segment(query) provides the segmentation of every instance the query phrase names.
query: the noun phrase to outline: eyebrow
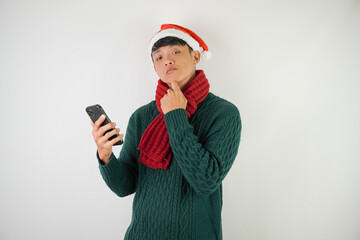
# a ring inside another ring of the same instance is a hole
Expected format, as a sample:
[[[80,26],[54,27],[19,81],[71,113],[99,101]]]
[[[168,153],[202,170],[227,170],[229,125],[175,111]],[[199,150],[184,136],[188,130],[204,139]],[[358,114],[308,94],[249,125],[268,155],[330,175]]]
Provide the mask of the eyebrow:
[[[152,51],[152,55],[156,54],[156,53],[160,52],[160,48],[158,49],[153,52]],[[171,45],[167,45],[167,46],[174,47],[179,46],[179,44],[175,44]]]
[[[161,50],[159,49],[155,50],[157,51],[152,52],[152,56],[153,55],[159,52]]]

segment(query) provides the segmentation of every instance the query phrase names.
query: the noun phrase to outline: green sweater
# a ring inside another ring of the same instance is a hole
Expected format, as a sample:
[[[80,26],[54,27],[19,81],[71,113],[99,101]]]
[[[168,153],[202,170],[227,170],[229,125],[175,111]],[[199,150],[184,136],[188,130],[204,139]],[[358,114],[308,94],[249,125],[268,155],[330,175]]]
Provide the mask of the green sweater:
[[[241,121],[239,112],[235,105],[209,92],[207,97],[199,104],[196,112],[188,119],[185,109],[178,109],[168,112],[164,116],[173,155],[168,169],[151,169],[138,161],[140,152],[137,148],[143,133],[152,120],[159,114],[155,100],[141,107],[134,112],[130,118],[122,148],[118,160],[113,153],[107,165],[102,165],[97,154],[101,175],[110,189],[120,197],[124,197],[134,193],[132,220],[124,239],[155,240],[186,240],[191,239],[198,240],[202,239],[207,240],[222,239],[222,225],[221,221],[222,199],[222,182],[232,165],[237,154],[240,141]]]

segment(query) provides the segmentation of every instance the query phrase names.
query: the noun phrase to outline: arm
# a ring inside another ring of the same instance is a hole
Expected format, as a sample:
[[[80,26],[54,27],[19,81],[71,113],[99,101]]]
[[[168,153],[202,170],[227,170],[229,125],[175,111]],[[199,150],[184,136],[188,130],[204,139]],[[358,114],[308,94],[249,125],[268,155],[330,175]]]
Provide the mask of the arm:
[[[240,115],[236,107],[232,107],[218,115],[220,120],[214,120],[209,131],[209,134],[202,143],[193,132],[193,126],[189,123],[185,109],[178,109],[168,112],[164,117],[168,129],[170,144],[174,155],[174,159],[178,164],[181,169],[184,176],[193,189],[199,194],[211,195],[220,185],[223,180],[230,169],[234,161],[237,154],[240,141],[241,127],[241,122]]]
[[[100,172],[104,180],[109,188],[116,194],[121,197],[124,197],[131,194],[135,192],[138,176],[137,160],[136,155],[135,132],[135,127],[136,121],[134,113],[130,119],[128,125],[123,146],[122,147],[118,160],[112,152],[109,162],[105,164],[101,161],[97,152],[97,160],[98,158]]]

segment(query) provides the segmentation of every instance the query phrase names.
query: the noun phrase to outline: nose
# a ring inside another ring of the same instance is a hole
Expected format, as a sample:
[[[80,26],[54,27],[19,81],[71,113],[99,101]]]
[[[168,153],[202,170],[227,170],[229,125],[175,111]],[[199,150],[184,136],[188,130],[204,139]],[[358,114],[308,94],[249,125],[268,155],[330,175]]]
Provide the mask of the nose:
[[[171,65],[175,64],[174,63],[173,59],[172,59],[168,57],[165,62],[165,66]]]

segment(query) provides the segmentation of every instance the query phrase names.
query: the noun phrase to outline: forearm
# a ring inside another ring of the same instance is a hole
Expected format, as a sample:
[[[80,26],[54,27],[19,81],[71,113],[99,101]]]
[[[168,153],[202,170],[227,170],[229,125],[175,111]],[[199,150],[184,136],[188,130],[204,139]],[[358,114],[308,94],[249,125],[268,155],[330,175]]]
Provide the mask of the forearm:
[[[112,154],[107,164],[103,164],[97,152],[97,160],[98,158],[100,172],[105,182],[110,189],[116,194],[121,197],[127,196],[135,192],[136,187],[137,177],[136,168],[125,162],[117,159],[114,154]]]
[[[193,132],[193,126],[189,123],[186,115],[186,111],[174,110],[164,116],[168,128],[170,144],[174,155],[174,159],[182,170],[183,175],[196,192],[200,194],[210,194],[216,190],[219,186],[231,167],[236,156],[240,140],[240,134],[241,126],[240,119],[236,119],[238,116],[228,117],[222,122],[221,126],[214,126],[219,129],[218,134],[214,134],[208,139],[206,143],[201,143],[198,138]]]

